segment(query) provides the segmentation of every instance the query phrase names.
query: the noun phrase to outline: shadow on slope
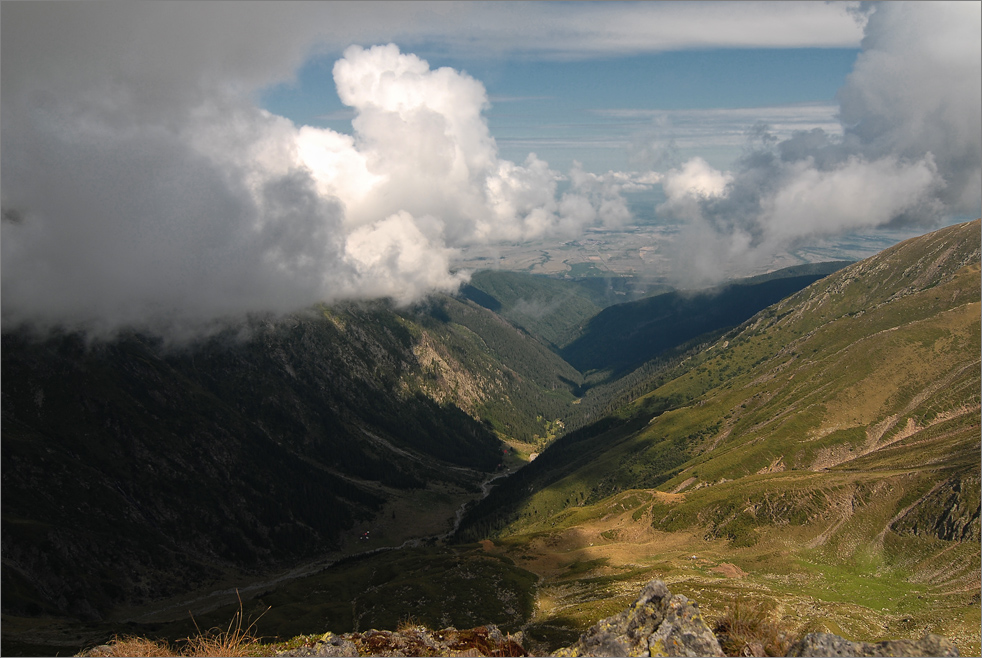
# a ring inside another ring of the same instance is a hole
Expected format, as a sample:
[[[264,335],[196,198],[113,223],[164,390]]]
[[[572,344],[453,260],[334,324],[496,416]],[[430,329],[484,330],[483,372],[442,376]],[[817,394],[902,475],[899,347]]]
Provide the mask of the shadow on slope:
[[[788,269],[714,289],[692,292],[669,292],[641,300],[607,307],[592,318],[578,337],[559,351],[563,358],[581,372],[608,370],[611,378],[617,378],[661,354],[699,336],[738,325],[772,304],[843,267],[846,263],[837,262]]]
[[[388,499],[439,482],[460,492],[471,490],[500,462],[500,443],[490,430],[453,405],[444,405],[406,389],[405,378],[415,370],[410,330],[390,311],[354,309],[340,316],[309,316],[253,326],[247,340],[223,335],[191,347],[167,350],[156,340],[133,334],[108,343],[88,345],[76,334],[36,342],[21,334],[3,334],[3,611],[12,615],[67,615],[94,621],[119,605],[132,605],[177,594],[234,572],[257,573],[338,549],[349,528],[378,514]]]

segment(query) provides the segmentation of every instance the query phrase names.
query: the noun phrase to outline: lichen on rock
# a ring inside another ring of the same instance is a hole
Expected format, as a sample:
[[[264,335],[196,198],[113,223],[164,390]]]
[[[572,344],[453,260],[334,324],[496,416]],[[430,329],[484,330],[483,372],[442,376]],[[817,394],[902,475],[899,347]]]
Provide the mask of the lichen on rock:
[[[451,627],[436,631],[420,626],[415,626],[396,631],[372,630],[361,633],[334,634],[326,633],[314,642],[291,650],[278,653],[279,656],[442,656],[450,657],[465,656],[522,656],[527,655],[520,643],[521,637],[503,634],[494,624],[461,631]]]
[[[680,595],[672,595],[662,580],[652,580],[643,588],[638,599],[622,612],[602,620],[582,634],[576,644],[556,651],[552,656],[724,656],[718,641],[703,619],[697,604]]]
[[[789,656],[828,657],[839,656],[876,657],[907,656],[934,656],[941,657],[958,656],[959,654],[954,644],[946,638],[929,633],[918,640],[888,640],[875,643],[861,642],[854,642],[832,634],[824,633],[809,633],[797,641],[788,653]]]

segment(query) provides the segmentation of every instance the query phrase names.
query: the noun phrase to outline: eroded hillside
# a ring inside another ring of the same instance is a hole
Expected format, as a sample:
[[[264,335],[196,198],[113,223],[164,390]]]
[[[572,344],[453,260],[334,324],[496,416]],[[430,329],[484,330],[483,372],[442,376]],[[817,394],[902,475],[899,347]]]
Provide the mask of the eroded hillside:
[[[978,649],[980,469],[980,226],[978,220],[910,240],[830,276],[762,312],[680,368],[675,378],[620,409],[616,415],[563,438],[480,504],[461,530],[462,539],[492,538],[497,551],[522,557],[518,563],[545,576],[550,584],[540,590],[540,624],[559,633],[600,614],[623,589],[657,573],[695,591],[712,590],[723,600],[743,591],[767,596],[800,624],[827,623],[845,631],[875,637],[902,630],[912,637],[926,628],[946,629]]]

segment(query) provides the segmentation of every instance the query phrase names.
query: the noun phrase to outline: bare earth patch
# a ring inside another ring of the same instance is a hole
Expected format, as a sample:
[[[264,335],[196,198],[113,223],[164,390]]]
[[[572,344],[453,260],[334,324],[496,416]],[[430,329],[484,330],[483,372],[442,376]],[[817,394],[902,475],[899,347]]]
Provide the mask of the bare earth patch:
[[[747,573],[734,564],[724,562],[715,567],[711,568],[710,571],[716,572],[721,574],[728,578],[742,578],[748,575]]]

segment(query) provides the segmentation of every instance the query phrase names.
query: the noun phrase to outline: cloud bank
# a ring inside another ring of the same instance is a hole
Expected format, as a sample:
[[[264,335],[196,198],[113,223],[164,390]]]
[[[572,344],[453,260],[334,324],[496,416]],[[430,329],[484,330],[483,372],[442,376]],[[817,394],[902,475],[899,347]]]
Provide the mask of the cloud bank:
[[[763,129],[735,172],[719,172],[697,158],[662,174],[589,173],[577,165],[562,175],[532,153],[522,163],[503,159],[483,117],[488,101],[483,85],[459,70],[437,68],[391,44],[366,48],[348,44],[398,41],[454,51],[517,52],[543,57],[583,57],[699,47],[851,47],[859,40],[864,19],[853,3],[577,3],[573,5],[454,3],[2,3],[2,92],[0,122],[2,181],[2,324],[64,325],[107,334],[128,326],[163,333],[207,331],[249,313],[284,313],[321,301],[386,295],[404,304],[433,291],[455,289],[466,276],[450,265],[467,246],[574,235],[591,225],[616,226],[630,217],[620,193],[661,182],[668,200],[659,211],[688,223],[678,260],[694,280],[708,280],[809,237],[960,212],[979,212],[979,5],[877,4],[866,26],[862,54],[839,98],[841,131],[816,127],[779,140]],[[342,51],[332,71],[340,99],[351,108],[353,135],[300,125],[256,107],[261,89],[289,80],[309,56]]]
[[[876,3],[868,20],[862,51],[846,83],[839,91],[841,134],[837,135],[820,128],[794,132],[791,137],[780,141],[761,125],[734,173],[722,173],[695,159],[666,173],[664,187],[668,199],[657,211],[686,223],[678,245],[675,275],[685,285],[701,285],[735,273],[750,272],[759,263],[806,240],[877,227],[911,225],[932,226],[949,217],[982,213],[982,47],[978,26],[982,20],[982,6],[977,3]]]
[[[319,302],[385,296],[406,304],[434,291],[456,290],[467,274],[451,271],[452,256],[467,245],[576,234],[589,224],[617,224],[629,214],[615,184],[575,169],[565,178],[532,154],[522,165],[500,159],[481,112],[488,104],[482,84],[448,67],[432,71],[426,61],[392,46],[349,47],[333,69],[339,97],[355,111],[353,136],[295,124],[257,108],[236,84],[213,85],[215,67],[191,78],[186,71],[156,71],[149,62],[121,65],[116,58],[100,71],[80,70],[80,79],[53,69],[49,78],[13,75],[4,78],[2,167],[3,171],[2,297],[4,325],[71,326],[108,334],[126,326],[163,333],[208,331],[250,313],[284,313]],[[557,184],[566,178],[569,187],[560,195]]]

